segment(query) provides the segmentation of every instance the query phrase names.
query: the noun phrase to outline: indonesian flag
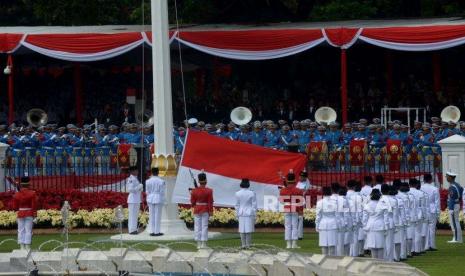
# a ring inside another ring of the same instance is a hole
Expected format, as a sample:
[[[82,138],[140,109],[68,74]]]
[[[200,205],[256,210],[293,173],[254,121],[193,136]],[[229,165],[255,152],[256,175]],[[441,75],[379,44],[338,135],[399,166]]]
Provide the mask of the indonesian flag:
[[[136,89],[134,88],[127,88],[126,91],[126,102],[129,104],[135,104],[136,102]]]
[[[190,195],[189,188],[194,188],[190,170],[195,178],[203,169],[207,176],[207,186],[213,189],[214,205],[231,207],[235,205],[235,193],[240,189],[239,185],[242,178],[248,178],[250,182],[250,189],[256,193],[258,208],[262,209],[264,205],[264,197],[269,196],[279,196],[279,186],[283,184],[278,172],[285,174],[291,169],[298,175],[304,169],[306,162],[306,156],[301,154],[285,152],[214,136],[201,132],[190,130],[188,132],[173,194],[173,202],[179,203],[190,204]]]

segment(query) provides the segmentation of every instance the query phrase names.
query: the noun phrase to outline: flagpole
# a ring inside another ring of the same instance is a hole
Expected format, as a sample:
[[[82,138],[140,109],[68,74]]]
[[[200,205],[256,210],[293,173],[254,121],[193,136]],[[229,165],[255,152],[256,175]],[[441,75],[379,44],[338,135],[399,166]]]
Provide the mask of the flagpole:
[[[193,238],[192,231],[188,230],[183,221],[178,218],[178,208],[177,204],[171,202],[176,178],[176,167],[174,155],[173,124],[171,81],[170,50],[169,35],[168,8],[167,0],[151,0],[151,9],[152,51],[153,95],[154,133],[155,137],[154,142],[154,153],[152,165],[159,168],[160,174],[166,182],[167,191],[166,196],[166,201],[162,213],[162,220],[161,231],[165,234],[162,239],[173,238]]]

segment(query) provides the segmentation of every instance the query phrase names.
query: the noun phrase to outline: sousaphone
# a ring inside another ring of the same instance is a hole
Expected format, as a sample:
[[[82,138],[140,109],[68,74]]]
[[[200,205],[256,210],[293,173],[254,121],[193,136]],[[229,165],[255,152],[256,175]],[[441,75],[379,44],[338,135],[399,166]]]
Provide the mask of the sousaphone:
[[[241,107],[237,107],[232,110],[230,115],[231,121],[240,126],[240,125],[244,125],[250,122],[252,118],[252,114],[251,110],[245,107],[239,106]]]
[[[328,123],[336,121],[337,117],[337,114],[335,110],[330,107],[326,106],[324,106],[319,108],[318,108],[315,113],[315,121],[319,124],[328,124]]]
[[[459,121],[461,116],[461,113],[459,108],[455,106],[451,105],[446,107],[442,110],[442,111],[440,116],[442,120],[442,121],[449,122],[451,121],[455,123]]]

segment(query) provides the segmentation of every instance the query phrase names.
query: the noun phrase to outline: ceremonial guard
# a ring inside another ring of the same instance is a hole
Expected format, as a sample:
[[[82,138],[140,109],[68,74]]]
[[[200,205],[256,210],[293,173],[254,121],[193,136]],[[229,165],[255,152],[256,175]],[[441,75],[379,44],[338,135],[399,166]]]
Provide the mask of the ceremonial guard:
[[[384,259],[384,252],[386,236],[389,222],[388,215],[389,210],[390,212],[390,207],[380,200],[381,196],[381,192],[377,189],[373,189],[370,197],[370,201],[364,206],[363,221],[364,229],[367,233],[365,244],[365,249],[371,250],[372,258],[379,259]]]
[[[241,247],[244,249],[251,247],[251,240],[252,234],[255,229],[255,219],[257,208],[257,201],[255,193],[249,189],[250,183],[248,179],[242,179],[240,186],[241,189],[235,193],[236,202],[235,209],[239,224],[238,232],[240,233],[241,241]]]
[[[141,201],[141,193],[143,189],[143,185],[139,181],[137,177],[138,175],[138,170],[136,166],[131,166],[129,169],[130,175],[127,180],[127,184],[126,189],[129,194],[127,199],[129,215],[128,216],[128,228],[129,234],[134,235],[138,234],[138,219]]]
[[[284,205],[283,208],[285,220],[285,233],[286,247],[287,249],[294,248],[300,248],[297,244],[298,236],[298,216],[303,214],[303,195],[302,191],[296,187],[296,182],[295,175],[291,170],[288,174],[286,180],[286,186],[280,190],[280,202]]]
[[[306,204],[305,199],[306,201],[307,193],[312,187],[308,178],[308,174],[305,170],[300,173],[300,179],[296,186],[298,189],[302,190],[302,191],[304,198],[304,204]],[[303,213],[299,214],[298,221],[298,236],[299,240],[303,239],[304,229],[303,225],[304,223],[304,218]]]
[[[162,209],[165,202],[165,181],[159,177],[158,178],[159,170],[157,167],[151,169],[152,175],[146,182],[147,203],[149,210],[149,221],[148,221],[150,232],[150,236],[160,236],[164,234],[160,232],[161,224],[161,219]]]
[[[397,213],[397,207],[398,209],[397,201],[391,196],[390,191],[390,186],[386,184],[381,184],[381,190],[382,196],[380,200],[385,205],[391,207],[387,212],[387,216],[388,220],[386,232],[384,252],[384,260],[389,261],[394,261],[394,249],[395,251],[394,245],[395,223],[394,214]]]
[[[451,225],[451,229],[453,233],[453,239],[448,243],[463,243],[462,231],[459,219],[460,205],[460,201],[462,201],[462,197],[465,190],[455,181],[457,174],[450,171],[446,173],[446,178],[449,184],[449,193],[447,203],[449,211],[449,220]]]
[[[355,191],[357,184],[356,180],[349,180],[347,183],[347,187],[348,191],[347,192],[346,197],[349,203],[350,211],[350,215],[352,218],[353,226],[352,230],[353,232],[353,236],[352,240],[350,244],[349,256],[356,257],[360,256],[360,251],[361,245],[363,248],[363,239],[360,239],[360,232],[362,220],[361,221],[361,216],[363,208],[363,198],[359,193]]]
[[[192,190],[191,195],[191,204],[193,208],[194,218],[194,238],[197,243],[197,249],[206,248],[206,243],[208,240],[208,222],[209,216],[213,215],[213,190],[206,187],[207,183],[207,179],[206,174],[202,172],[198,176],[198,181],[200,186]]]
[[[33,219],[36,217],[37,203],[37,197],[35,191],[29,189],[29,177],[22,177],[20,182],[21,187],[20,191],[16,193],[13,197],[12,205],[13,209],[18,211],[17,213],[18,235],[18,245],[19,243],[22,250],[30,250],[30,246],[32,238]]]
[[[369,199],[370,196],[373,188],[373,180],[372,176],[368,176],[370,175],[364,177],[364,184],[360,192],[361,196],[365,198],[364,199]],[[367,201],[369,200],[365,200]]]
[[[332,256],[336,256],[337,235],[338,229],[338,221],[337,202],[331,195],[331,187],[323,187],[323,198],[318,201],[316,207],[316,213],[315,228],[319,235],[319,245],[322,250],[322,254]]]

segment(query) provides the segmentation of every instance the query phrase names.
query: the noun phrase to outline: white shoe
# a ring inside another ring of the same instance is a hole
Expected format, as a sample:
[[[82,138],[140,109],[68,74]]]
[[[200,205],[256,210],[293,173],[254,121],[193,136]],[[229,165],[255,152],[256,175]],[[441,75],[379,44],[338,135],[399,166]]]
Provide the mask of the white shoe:
[[[459,242],[454,239],[446,242],[451,243],[457,243]]]
[[[25,250],[25,245],[24,244],[20,244],[20,250]]]
[[[291,249],[292,247],[291,241],[286,241],[287,244],[286,249]]]
[[[197,241],[197,249],[201,249],[202,247],[202,242],[201,241]]]
[[[28,244],[23,245],[25,246],[25,250],[30,251],[30,245]]]
[[[293,240],[292,243],[292,247],[293,249],[297,249],[301,247],[297,245],[297,241],[295,240]]]
[[[208,248],[206,241],[202,241],[202,247],[200,248],[206,249],[204,248]]]

